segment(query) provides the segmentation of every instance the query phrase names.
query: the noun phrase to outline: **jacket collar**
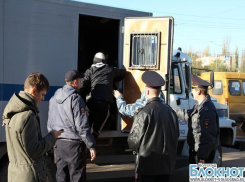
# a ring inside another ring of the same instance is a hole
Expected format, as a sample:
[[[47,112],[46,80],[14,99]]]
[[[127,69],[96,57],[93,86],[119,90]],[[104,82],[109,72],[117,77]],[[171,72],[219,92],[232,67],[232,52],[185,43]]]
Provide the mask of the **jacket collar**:
[[[210,95],[207,95],[206,97],[200,104],[196,103],[194,107],[194,109],[192,113],[192,115],[196,113],[197,112],[198,112],[202,109],[204,104],[210,101],[211,101]]]
[[[206,97],[199,105],[198,103],[198,108],[202,108],[204,104],[205,103],[210,101],[211,99],[209,95],[206,95]]]
[[[105,64],[101,62],[100,63],[92,64],[91,67],[98,67],[96,68],[104,66]]]
[[[147,104],[154,101],[160,101],[162,100],[158,97],[154,97],[152,98],[146,101],[148,102],[145,104]]]

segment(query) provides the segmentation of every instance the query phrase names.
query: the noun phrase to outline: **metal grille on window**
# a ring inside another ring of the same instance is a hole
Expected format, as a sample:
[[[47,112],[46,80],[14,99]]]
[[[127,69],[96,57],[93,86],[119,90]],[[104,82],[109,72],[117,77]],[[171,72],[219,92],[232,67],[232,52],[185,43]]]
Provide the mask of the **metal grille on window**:
[[[159,37],[159,33],[150,33],[146,34],[131,34],[131,59],[131,66],[134,67],[149,67],[156,68],[158,63],[159,41],[158,42]]]

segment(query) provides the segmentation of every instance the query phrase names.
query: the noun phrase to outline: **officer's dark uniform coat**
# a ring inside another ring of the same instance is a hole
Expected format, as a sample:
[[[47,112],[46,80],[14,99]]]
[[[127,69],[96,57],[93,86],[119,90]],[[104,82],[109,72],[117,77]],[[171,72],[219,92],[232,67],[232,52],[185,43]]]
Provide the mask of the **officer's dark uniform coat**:
[[[159,97],[153,97],[147,101],[146,105],[135,115],[133,125],[131,129],[130,133],[128,137],[128,143],[130,148],[138,153],[138,159],[136,162],[136,172],[140,175],[148,175],[152,176],[163,175],[169,175],[175,167],[176,158],[177,154],[177,145],[178,141],[179,131],[178,119],[175,112],[173,111],[171,107],[163,103]],[[142,75],[142,79],[148,86],[153,87],[158,87],[164,85],[164,81],[162,77],[157,73],[153,71],[147,71]]]
[[[178,110],[177,113],[178,116],[181,120],[188,121],[188,129],[189,127],[187,140],[189,147],[190,163],[199,162],[196,160],[205,160],[205,162],[211,162],[211,154],[218,148],[219,144],[219,117],[215,107],[208,94],[206,97],[200,104],[196,103],[193,108],[194,109],[188,110]],[[207,89],[211,84],[203,80],[195,75],[192,75],[192,83],[194,87],[198,87],[200,88]],[[197,159],[192,159],[193,156],[197,156]]]
[[[179,128],[178,121],[177,117],[174,111],[168,106],[162,103],[159,97],[154,97],[148,101],[145,107],[135,116],[134,121],[132,128],[128,137],[128,143],[130,148],[138,153],[138,160],[136,164],[136,172],[142,175],[157,175],[170,174],[175,167],[176,158],[177,154],[177,148]]]
[[[218,148],[219,142],[219,118],[215,107],[212,101],[211,100],[209,95],[206,96],[206,97],[200,105],[197,102],[194,106],[193,109],[189,110],[178,110],[177,113],[178,117],[182,120],[188,121],[188,129],[189,127],[187,141],[190,148],[190,152],[197,152],[198,159],[206,160],[209,156],[211,152]]]

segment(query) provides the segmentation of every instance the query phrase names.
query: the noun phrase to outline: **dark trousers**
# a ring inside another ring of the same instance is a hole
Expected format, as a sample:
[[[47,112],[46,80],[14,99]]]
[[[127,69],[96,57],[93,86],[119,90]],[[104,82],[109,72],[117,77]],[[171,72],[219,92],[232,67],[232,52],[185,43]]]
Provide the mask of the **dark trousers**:
[[[109,110],[110,104],[106,101],[93,98],[90,98],[87,103],[87,104],[89,111],[89,120],[90,126],[92,129],[92,133],[94,137],[94,138],[96,141],[105,123],[109,116]]]
[[[155,175],[157,176],[149,175],[141,175],[139,178],[138,182],[169,182],[170,178],[170,177],[169,173],[168,175]]]
[[[189,164],[196,164],[198,163],[200,159],[198,158],[197,153],[193,150],[190,149],[189,152]],[[211,152],[209,156],[205,161],[205,163],[213,163],[213,162],[215,155],[215,150]]]
[[[58,139],[56,142],[56,147],[55,152],[57,164],[57,171],[56,176],[57,182],[86,182],[86,162],[85,149],[85,145],[83,142],[75,141],[70,141]]]

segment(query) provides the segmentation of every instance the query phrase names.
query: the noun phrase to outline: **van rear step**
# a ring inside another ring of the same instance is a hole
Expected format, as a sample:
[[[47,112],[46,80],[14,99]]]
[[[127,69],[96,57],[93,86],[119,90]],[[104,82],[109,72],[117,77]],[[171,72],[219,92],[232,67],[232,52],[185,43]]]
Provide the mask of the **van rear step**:
[[[135,173],[135,165],[134,163],[124,164],[105,165],[92,164],[91,162],[91,164],[87,164],[87,180],[97,180],[102,179],[117,178],[134,177]]]
[[[102,165],[117,164],[124,164],[133,163],[135,162],[134,155],[132,154],[130,155],[113,155],[101,156],[97,156],[95,160],[92,163],[88,158],[87,163],[90,164]]]
[[[134,161],[134,155],[130,154],[132,155],[117,155],[101,156],[97,156],[97,158],[92,162],[88,160],[87,161],[87,179],[90,180],[109,179],[115,178],[130,177],[134,177],[135,164]]]

